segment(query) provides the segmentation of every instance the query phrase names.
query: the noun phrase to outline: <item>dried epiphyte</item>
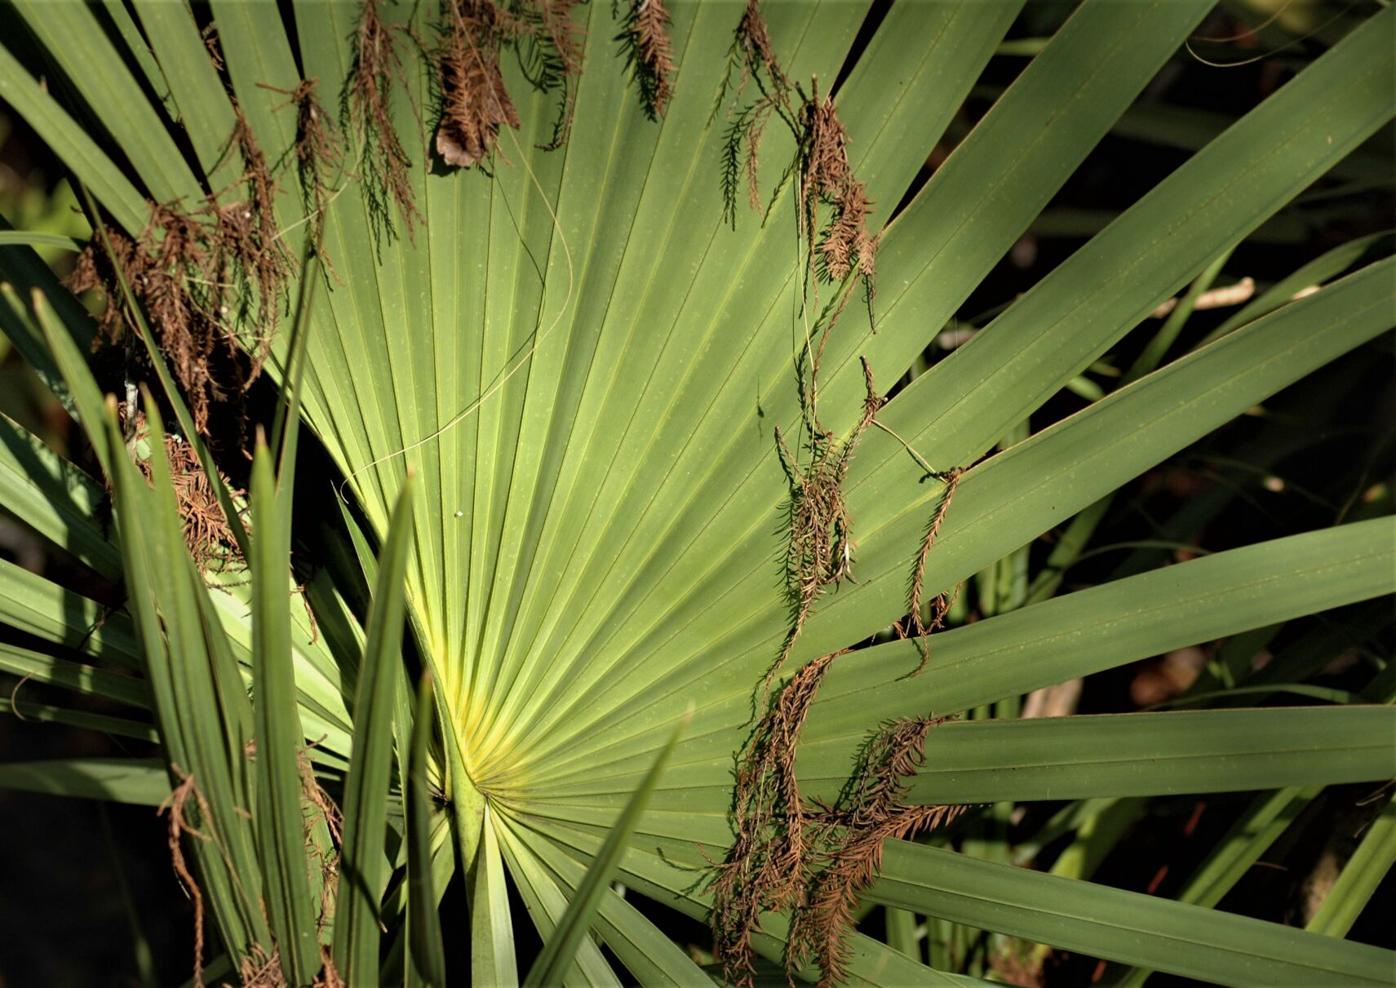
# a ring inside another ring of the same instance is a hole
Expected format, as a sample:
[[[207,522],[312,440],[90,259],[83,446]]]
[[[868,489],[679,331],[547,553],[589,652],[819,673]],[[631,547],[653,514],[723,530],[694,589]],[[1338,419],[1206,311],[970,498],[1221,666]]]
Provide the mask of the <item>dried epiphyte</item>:
[[[201,573],[224,569],[243,562],[241,552],[212,484],[191,444],[177,434],[167,433],[164,438],[164,454],[169,464],[171,478],[186,547]],[[131,425],[132,440],[149,439],[144,413],[138,411]],[[149,460],[138,460],[137,465],[148,481],[151,476]],[[227,484],[231,493],[242,495]],[[161,455],[160,451],[152,450],[151,456]]]
[[[241,108],[235,108],[235,125],[233,138],[245,164],[246,199],[221,207],[214,207],[215,227],[213,238],[215,274],[237,284],[233,297],[239,303],[238,320],[244,324],[250,322],[257,327],[248,378],[241,383],[244,390],[256,378],[270,351],[272,332],[286,301],[286,286],[293,267],[292,259],[278,230],[275,209],[275,183],[266,159]],[[255,296],[257,307],[255,321],[249,319],[250,300]]]
[[[519,65],[524,76],[535,89],[543,93],[556,92],[560,94],[559,107],[550,142],[541,146],[541,150],[555,150],[565,142],[570,133],[575,97],[574,79],[581,73],[583,58],[583,34],[571,15],[580,0],[515,0],[517,7],[515,16],[523,28],[515,42]]]
[[[548,151],[562,145],[570,130],[575,94],[572,80],[580,73],[583,56],[581,33],[572,16],[577,0],[443,0],[437,54],[437,125],[434,148],[446,166],[468,168],[488,161],[496,151],[501,127],[519,128],[522,123],[505,85],[500,62],[505,46],[513,50],[524,78],[539,92],[561,94],[551,140],[541,148]]]
[[[732,815],[735,837],[726,859],[716,867],[710,884],[715,899],[710,919],[715,948],[726,982],[740,986],[752,985],[755,974],[752,935],[759,931],[762,912],[792,912],[785,959],[790,974],[813,962],[821,968],[821,985],[840,983],[847,959],[846,937],[851,928],[858,894],[869,885],[880,865],[883,845],[887,839],[905,839],[954,819],[960,806],[905,806],[906,780],[922,764],[925,736],[940,720],[920,718],[896,722],[869,741],[834,807],[812,804],[801,796],[795,769],[796,750],[802,726],[829,667],[846,649],[809,662],[779,691],[750,737],[737,769]]]
[[[499,60],[501,44],[521,31],[520,23],[489,0],[445,0],[445,21],[440,59],[441,114],[435,138],[436,151],[447,165],[468,168],[488,158],[494,152],[501,126],[519,127],[521,123],[516,109],[505,88]]]
[[[843,485],[856,450],[881,405],[869,363],[863,359],[866,392],[862,416],[850,435],[841,441],[824,428],[817,415],[817,373],[825,336],[816,350],[802,354],[801,366],[809,365],[809,372],[802,382],[801,395],[804,465],[790,448],[778,426],[775,432],[778,454],[789,485],[784,582],[791,620],[779,657],[768,673],[767,685],[788,659],[821,592],[852,576],[854,549],[852,522],[843,495]]]
[[[963,810],[962,806],[905,806],[906,779],[924,762],[924,744],[928,731],[942,721],[928,717],[898,721],[877,735],[866,747],[855,772],[836,806],[814,815],[811,827],[818,837],[813,843],[824,866],[810,884],[805,903],[793,915],[787,943],[786,964],[791,972],[814,962],[821,970],[821,986],[842,983],[848,958],[847,936],[853,925],[858,895],[870,885],[880,867],[884,843],[890,839],[908,839],[921,832],[949,823]]]
[[[772,117],[779,117],[797,138],[801,129],[796,91],[777,60],[758,0],[748,0],[728,53],[727,69],[714,108],[714,116],[727,105],[728,123],[724,132],[721,183],[724,205],[724,220],[735,228],[739,191],[745,183],[748,204],[755,211],[761,211],[758,171],[760,146],[766,127]],[[748,102],[744,98],[749,85],[754,85],[757,96]],[[777,185],[777,190],[785,184],[783,179]]]
[[[720,109],[732,97],[723,149],[722,187],[725,219],[735,227],[738,197],[744,175],[747,201],[754,210],[761,211],[758,171],[762,137],[771,118],[783,120],[796,142],[795,157],[776,186],[778,193],[794,175],[798,228],[807,245],[808,266],[821,281],[840,282],[855,273],[863,282],[866,299],[871,306],[878,239],[867,230],[871,202],[849,163],[846,132],[831,97],[821,97],[814,79],[808,96],[784,74],[776,57],[758,0],[749,0],[729,51],[728,69],[715,108]],[[749,84],[754,84],[758,95],[748,103],[742,98]],[[821,225],[821,206],[829,217]]]
[[[292,150],[313,249],[323,257],[322,248],[325,213],[329,203],[329,175],[339,170],[343,163],[344,149],[342,137],[316,95],[318,78],[303,79],[293,90],[284,90],[262,84],[258,86],[286,95],[287,101],[282,106],[294,106],[296,114],[295,139]]]
[[[964,471],[959,467],[933,475],[944,481],[944,486],[923,536],[909,583],[908,600],[910,630],[921,656],[921,661],[913,675],[922,671],[930,657],[929,636],[941,628],[952,603],[952,595],[948,592],[939,593],[931,602],[929,622],[923,618],[924,575],[929,555],[937,540],[941,527]],[[904,630],[898,625],[898,631]]]
[[[868,233],[867,216],[871,205],[862,182],[857,180],[849,163],[847,151],[847,136],[831,97],[820,98],[815,85],[812,94],[801,106],[801,142],[798,154],[799,161],[801,224],[819,272],[826,280],[841,281],[853,272],[863,279],[866,290],[871,293],[877,239]],[[819,203],[829,207],[830,218],[823,231],[817,234]]]
[[[409,237],[414,236],[416,223],[422,219],[414,198],[409,176],[411,163],[394,124],[391,108],[394,85],[401,81],[404,70],[397,48],[397,30],[383,20],[379,0],[363,0],[353,43],[353,57],[348,79],[341,95],[341,123],[344,130],[358,136],[361,151],[357,163],[375,241],[381,245],[383,237],[396,235],[392,214],[394,204],[407,228]]]
[[[799,734],[825,672],[840,653],[832,653],[808,663],[779,691],[750,737],[737,770],[732,817],[736,838],[725,860],[717,866],[711,886],[715,898],[710,918],[716,958],[722,963],[725,981],[738,986],[751,986],[755,973],[751,936],[760,929],[760,913],[794,908],[804,904],[807,852],[803,836],[805,811],[795,774],[795,750]]]
[[[159,806],[158,812],[168,816],[168,844],[173,868],[177,877],[188,893],[193,904],[194,914],[194,955],[192,984],[201,985],[204,944],[204,908],[202,892],[187,864],[182,851],[182,836],[187,835],[199,840],[208,841],[211,837],[190,824],[187,818],[189,802],[192,798],[202,820],[212,820],[211,811],[203,794],[197,787],[193,775],[186,773],[177,765],[171,764],[171,770],[182,780]]]
[[[637,85],[642,108],[649,120],[656,121],[662,117],[673,94],[672,74],[676,71],[668,31],[670,17],[662,0],[628,0],[624,8],[621,33],[616,36],[626,60],[626,67]],[[613,2],[613,16],[618,15],[619,4]]]
[[[187,399],[199,432],[207,434],[210,407],[246,390],[256,378],[268,353],[275,327],[286,306],[292,261],[276,226],[274,207],[275,183],[266,159],[245,117],[238,110],[228,148],[241,156],[243,196],[235,199],[227,189],[192,209],[177,203],[150,203],[150,220],[134,240],[109,227],[80,253],[67,285],[76,293],[97,288],[106,299],[98,320],[102,338],[116,343],[135,325],[134,314],[125,311],[119,283],[125,281],[136,303],[143,309],[156,341]]]

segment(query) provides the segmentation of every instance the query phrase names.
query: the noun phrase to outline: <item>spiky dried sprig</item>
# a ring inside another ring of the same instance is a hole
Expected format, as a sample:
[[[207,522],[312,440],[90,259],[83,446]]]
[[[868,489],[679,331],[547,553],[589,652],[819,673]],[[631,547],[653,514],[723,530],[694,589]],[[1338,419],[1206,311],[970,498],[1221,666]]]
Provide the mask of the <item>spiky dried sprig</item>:
[[[929,636],[942,627],[952,601],[950,593],[944,592],[933,598],[930,607],[930,620],[923,619],[924,575],[929,556],[936,543],[943,523],[964,471],[959,466],[936,476],[944,480],[945,485],[937,502],[922,538],[909,584],[908,605],[911,634],[921,655],[921,661],[914,674],[920,674],[930,657]]]
[[[539,149],[552,151],[565,143],[570,133],[575,103],[575,80],[583,68],[583,33],[573,17],[573,11],[580,0],[514,0],[510,9],[522,28],[513,43],[521,70],[526,80],[540,93],[559,93],[559,104],[551,139]]]
[[[807,852],[803,836],[804,808],[795,773],[795,752],[799,734],[826,670],[842,651],[816,659],[799,671],[772,700],[766,713],[755,728],[737,768],[732,817],[736,837],[725,860],[716,868],[711,885],[715,901],[710,917],[716,959],[722,964],[725,981],[743,988],[753,983],[755,970],[751,936],[759,931],[761,912],[786,910],[802,905],[807,877],[805,870]]]
[[[507,91],[500,66],[500,49],[506,39],[516,37],[523,27],[516,18],[489,0],[444,0],[444,17],[439,56],[440,116],[434,141],[436,152],[448,166],[468,168],[488,159],[495,151],[501,126],[520,127],[521,120]]]
[[[906,780],[924,763],[924,744],[929,731],[944,720],[937,718],[911,718],[891,723],[865,746],[855,770],[835,806],[810,815],[808,823],[820,861],[802,907],[793,915],[786,951],[787,970],[794,971],[813,961],[821,970],[821,987],[842,983],[848,958],[847,936],[852,927],[858,894],[870,884],[881,865],[883,847],[888,839],[910,839],[914,834],[949,823],[963,810],[962,806],[905,806]]]
[[[623,5],[613,0],[612,13],[621,19],[621,30],[616,36],[627,70],[636,84],[642,109],[650,120],[657,121],[664,114],[673,95],[672,77],[676,69],[668,31],[670,16],[662,0],[627,0]]]
[[[134,240],[109,227],[80,253],[67,285],[75,292],[99,289],[106,299],[98,321],[102,339],[117,342],[135,325],[133,314],[125,311],[119,284],[123,279],[146,316],[158,343],[187,399],[198,430],[207,436],[211,407],[246,390],[256,378],[269,351],[276,325],[288,301],[287,283],[293,263],[275,222],[275,180],[249,124],[239,109],[227,151],[241,155],[243,196],[235,199],[226,191],[210,194],[193,210],[180,203],[150,203],[150,220]]]
[[[394,204],[411,238],[422,216],[416,204],[410,179],[411,162],[394,124],[391,108],[394,86],[402,81],[404,70],[397,46],[400,29],[384,21],[379,0],[363,0],[353,40],[353,54],[349,75],[341,95],[340,117],[342,129],[360,141],[357,164],[375,242],[380,248],[385,237],[395,237]]]
[[[302,205],[306,214],[312,249],[324,259],[323,234],[325,215],[330,199],[330,175],[338,173],[344,165],[344,143],[342,135],[316,95],[319,78],[312,77],[301,81],[294,89],[286,90],[259,83],[260,87],[286,96],[287,100],[275,109],[293,105],[296,115],[295,140],[290,152],[293,156],[301,191]]]

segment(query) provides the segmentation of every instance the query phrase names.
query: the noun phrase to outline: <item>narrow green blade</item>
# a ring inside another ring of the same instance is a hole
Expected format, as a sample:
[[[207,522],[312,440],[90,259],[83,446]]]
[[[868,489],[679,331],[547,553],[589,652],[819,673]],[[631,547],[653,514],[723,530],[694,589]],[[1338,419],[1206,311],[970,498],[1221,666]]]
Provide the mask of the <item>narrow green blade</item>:
[[[380,902],[388,877],[384,846],[387,822],[387,796],[392,766],[394,694],[401,657],[405,610],[404,576],[409,555],[412,511],[411,484],[408,480],[400,493],[381,554],[368,623],[364,657],[359,671],[353,711],[355,727],[354,746],[344,792],[343,856],[337,904],[333,954],[337,972],[350,984],[375,984],[379,981]]]
[[[1389,985],[1396,966],[1396,953],[1209,909],[973,859],[942,849],[891,840],[885,847],[882,873],[867,894],[876,901],[1107,959],[1147,966],[1158,970],[1220,984],[1309,987],[1316,985]]]
[[[634,792],[586,873],[568,907],[525,980],[526,988],[556,984],[572,961],[577,945],[585,934],[614,874],[627,843],[656,785],[686,723],[686,719],[673,730],[669,740],[656,756],[641,784]]]

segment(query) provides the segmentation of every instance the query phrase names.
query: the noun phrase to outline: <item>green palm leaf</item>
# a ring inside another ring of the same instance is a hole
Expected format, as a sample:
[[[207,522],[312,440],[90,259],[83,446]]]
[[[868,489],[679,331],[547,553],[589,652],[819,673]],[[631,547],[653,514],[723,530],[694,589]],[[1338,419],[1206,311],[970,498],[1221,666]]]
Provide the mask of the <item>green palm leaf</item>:
[[[443,982],[455,942],[435,912],[457,866],[470,899],[470,966],[477,982],[518,983],[512,886],[547,945],[531,981],[701,984],[705,970],[628,898],[631,890],[698,919],[709,915],[713,867],[735,843],[733,768],[768,697],[804,667],[876,635],[885,639],[832,661],[786,758],[806,798],[835,805],[870,738],[897,718],[976,713],[930,732],[900,799],[911,806],[1205,793],[1378,781],[1393,774],[1389,705],[1236,709],[1236,700],[1316,673],[1296,660],[1205,710],[1017,720],[1018,699],[1031,690],[1396,591],[1391,519],[1373,518],[1247,546],[1026,605],[1032,540],[1396,323],[1388,239],[1355,238],[1263,293],[1182,359],[1162,360],[1201,294],[1243,241],[1387,125],[1396,109],[1389,8],[1368,16],[1259,106],[1230,125],[1157,114],[1137,97],[1205,18],[1211,2],[1082,3],[1005,88],[927,182],[917,178],[1024,5],[776,3],[763,11],[778,71],[835,101],[878,240],[875,300],[860,312],[857,280],[807,281],[797,193],[806,175],[780,170],[807,146],[776,122],[760,142],[756,212],[728,215],[718,175],[731,137],[728,53],[742,12],[735,4],[671,4],[672,101],[652,120],[615,60],[618,28],[606,3],[569,8],[584,70],[567,81],[570,140],[549,151],[559,94],[530,85],[533,63],[500,63],[518,117],[486,167],[450,169],[431,155],[453,4],[211,2],[221,64],[211,60],[199,7],[138,0],[129,7],[14,3],[33,38],[0,44],[0,93],[94,197],[100,244],[150,236],[151,201],[228,224],[231,210],[266,211],[294,269],[267,354],[256,351],[253,312],[229,318],[279,393],[271,442],[251,462],[251,537],[153,327],[125,276],[120,291],[186,439],[192,441],[251,572],[206,581],[186,552],[156,405],[149,403],[152,492],[85,356],[97,328],[32,254],[52,237],[0,231],[0,328],[66,400],[114,489],[115,532],[95,521],[102,486],[7,419],[0,420],[0,500],[22,524],[105,579],[128,614],[0,560],[0,621],[35,641],[0,649],[0,670],[144,711],[151,724],[35,704],[42,717],[159,739],[165,777],[145,761],[0,765],[0,785],[142,802],[196,779],[219,840],[197,849],[199,878],[235,969],[275,962],[287,981],[310,983],[327,960],[348,983]],[[894,908],[885,943],[843,926],[846,981],[883,985],[969,980],[919,963],[917,913],[1150,969],[1223,982],[1382,981],[1393,954],[1206,909],[1271,839],[1238,833],[1176,903],[894,840],[864,899]],[[919,357],[1104,137],[1157,121],[1194,155],[944,360],[920,374]],[[843,483],[853,574],[798,614],[787,667],[772,671],[791,624],[780,568],[791,492],[771,440],[814,422],[857,447]],[[1033,434],[1028,421],[1081,374],[1189,282],[1194,289],[1121,388]],[[885,633],[906,612],[911,572],[925,600],[976,575],[1003,592],[984,620],[934,636],[931,662]],[[308,826],[303,752],[346,810],[338,892],[310,861],[334,851],[328,815]],[[762,914],[752,946],[776,960],[793,934],[789,914]],[[334,137],[344,153],[305,163],[307,120]],[[831,325],[811,406],[802,350]],[[1390,867],[1388,818],[1358,854]],[[287,572],[289,560],[312,561],[303,611]],[[862,428],[866,374],[889,399]],[[1354,917],[1332,905],[1315,928],[1344,933]],[[250,280],[269,244],[220,274]],[[1281,804],[1257,803],[1253,828],[1269,835]],[[693,720],[666,768],[673,722],[690,707]],[[255,199],[257,148],[278,180]],[[1339,887],[1371,896],[1355,870]],[[396,139],[409,166],[383,164]]]

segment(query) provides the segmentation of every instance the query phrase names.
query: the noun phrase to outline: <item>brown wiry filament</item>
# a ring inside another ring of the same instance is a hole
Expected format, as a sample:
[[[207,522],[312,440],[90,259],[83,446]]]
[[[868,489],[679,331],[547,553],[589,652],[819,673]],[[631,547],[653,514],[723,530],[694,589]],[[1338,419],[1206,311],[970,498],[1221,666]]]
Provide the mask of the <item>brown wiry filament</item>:
[[[363,142],[363,153],[359,168],[375,237],[381,240],[383,233],[394,234],[389,202],[395,203],[411,238],[421,216],[414,199],[409,176],[411,163],[395,127],[390,107],[394,83],[401,78],[403,69],[395,44],[395,31],[381,19],[380,0],[364,0],[354,40],[354,54],[348,81],[343,92],[341,115]]]
[[[288,983],[281,965],[279,950],[272,950],[269,955],[263,945],[254,943],[249,954],[243,957],[239,966],[239,974],[243,988],[284,988]]]
[[[944,473],[945,486],[921,541],[910,583],[908,606],[913,637],[921,654],[921,661],[915,673],[922,672],[931,654],[927,638],[940,628],[951,605],[950,593],[941,593],[932,602],[929,623],[922,618],[925,569],[932,549],[936,543],[941,527],[964,471],[958,467]]]
[[[491,156],[496,146],[501,126],[520,127],[520,118],[505,88],[499,61],[499,51],[502,40],[520,29],[520,25],[489,0],[446,0],[447,26],[440,62],[441,116],[435,139],[436,150],[446,164],[458,167],[470,167]]]
[[[178,765],[172,765],[171,770],[182,779],[180,783],[159,806],[158,812],[168,816],[168,843],[173,869],[190,896],[194,910],[194,956],[192,984],[201,985],[204,943],[204,909],[202,892],[187,864],[182,851],[181,836],[187,835],[203,841],[211,840],[209,836],[187,822],[186,809],[190,797],[194,799],[201,818],[206,821],[211,820],[211,812],[206,800],[196,785],[193,775],[185,773]]]

